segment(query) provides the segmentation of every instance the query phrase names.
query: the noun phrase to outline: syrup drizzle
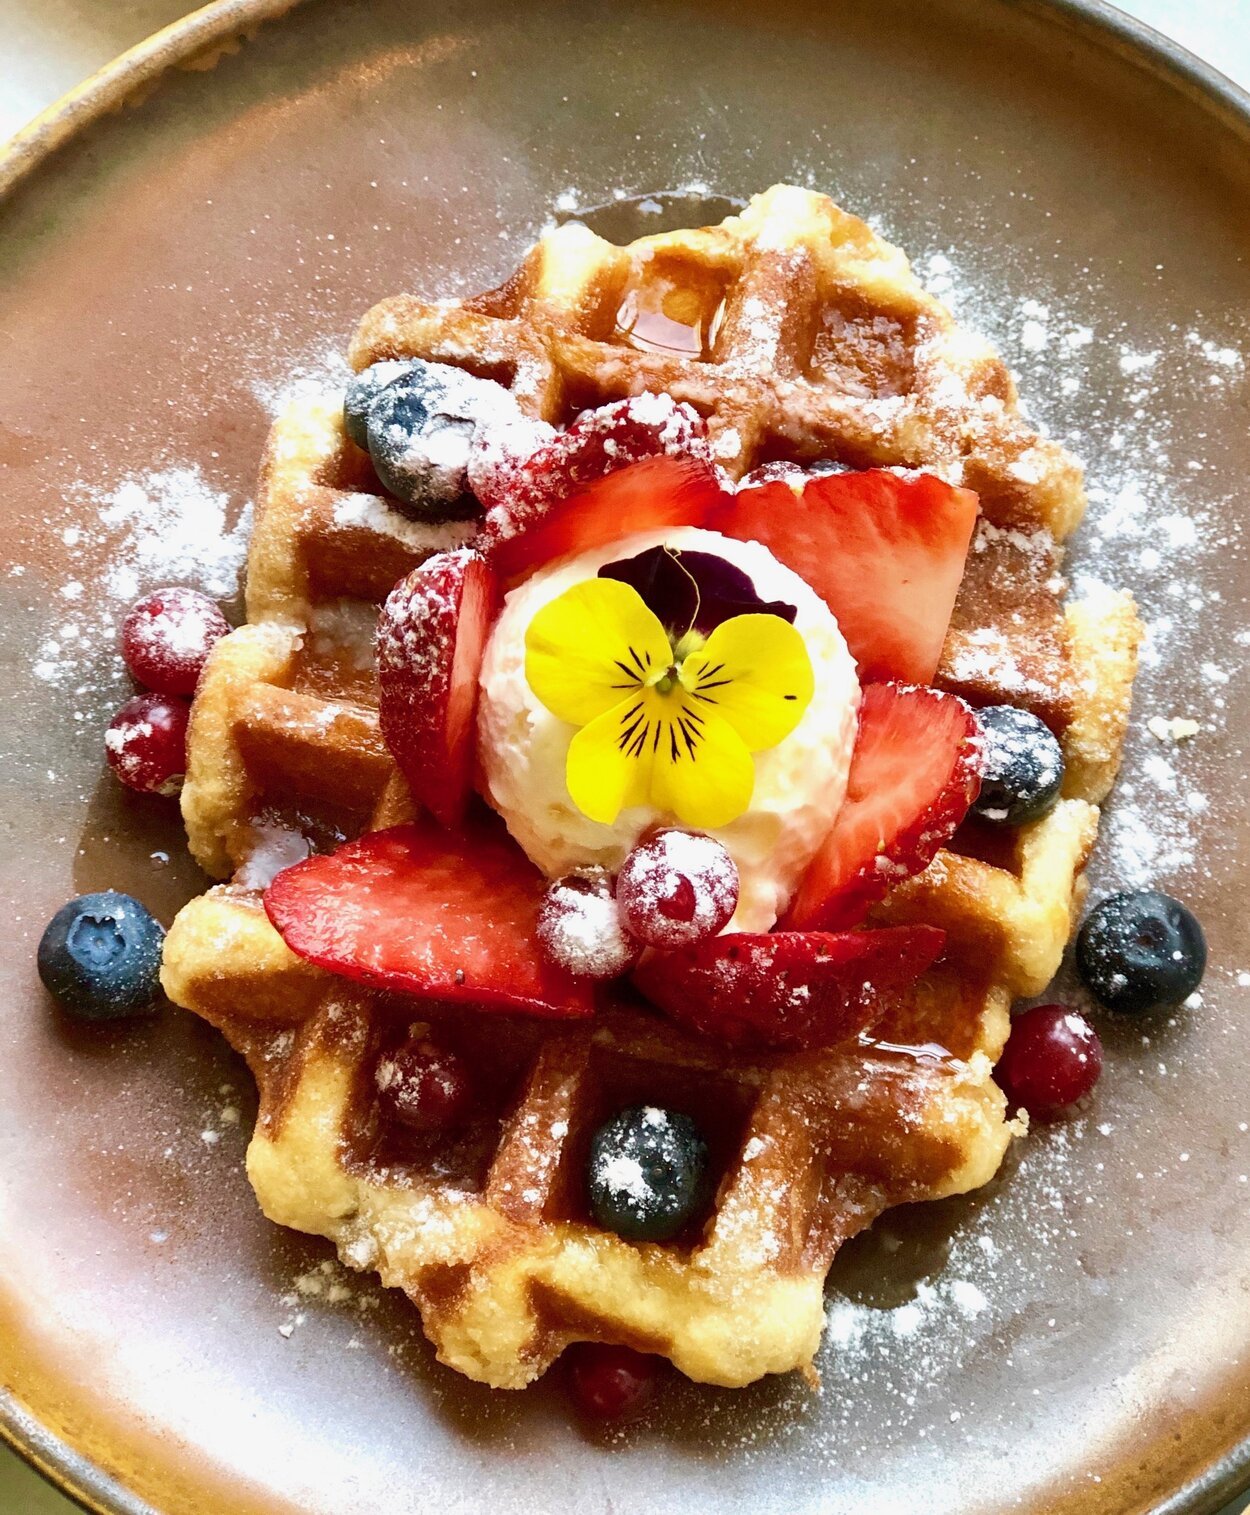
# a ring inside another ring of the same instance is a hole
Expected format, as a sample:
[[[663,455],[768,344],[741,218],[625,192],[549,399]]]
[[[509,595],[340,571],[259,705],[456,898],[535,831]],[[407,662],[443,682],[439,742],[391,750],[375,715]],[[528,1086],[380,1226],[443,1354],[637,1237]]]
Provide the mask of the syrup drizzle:
[[[615,337],[636,350],[706,360],[712,357],[724,317],[726,304],[723,290],[719,285],[705,280],[700,283],[682,281],[651,269],[649,279],[628,285],[615,316]]]

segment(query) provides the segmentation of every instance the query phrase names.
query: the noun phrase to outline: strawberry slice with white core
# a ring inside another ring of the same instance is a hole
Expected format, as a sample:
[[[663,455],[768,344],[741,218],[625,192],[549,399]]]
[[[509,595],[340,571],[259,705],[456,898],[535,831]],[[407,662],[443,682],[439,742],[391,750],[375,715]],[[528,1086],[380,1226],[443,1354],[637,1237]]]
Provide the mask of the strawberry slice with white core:
[[[710,938],[691,948],[648,956],[634,972],[635,983],[654,1004],[677,1023],[732,1045],[758,1045],[786,1049],[812,1049],[835,1045],[869,1029],[902,992],[942,953],[946,933],[928,925],[845,933],[802,932],[734,933]]]
[[[471,787],[478,681],[485,645],[499,597],[495,573],[482,557],[467,548],[432,556],[397,585],[381,610],[377,635],[380,731],[416,799],[450,828],[463,818]]]
[[[697,459],[656,456],[606,474],[577,493],[556,501],[531,519],[520,534],[492,539],[487,531],[479,541],[484,552],[503,581],[515,581],[549,561],[603,547],[631,534],[668,528],[702,525],[726,499],[713,468]]]
[[[852,755],[845,798],[830,833],[806,871],[782,923],[787,930],[841,930],[859,923],[893,884],[924,869],[957,828],[980,790],[984,746],[976,714],[959,697],[928,689],[885,682],[863,688],[857,737]]]
[[[547,962],[538,948],[535,924],[547,884],[494,817],[475,819],[453,834],[424,816],[421,821],[365,835],[327,855],[312,857],[278,873],[263,897],[269,918],[291,951],[327,970],[373,987],[414,996],[550,1018],[581,1018],[594,1013],[591,985]]]
[[[799,573],[829,605],[858,665],[861,683],[892,679],[928,685],[936,673],[979,510],[978,496],[929,474],[875,469],[771,481],[741,490],[708,525],[726,535],[764,543],[782,563]]]

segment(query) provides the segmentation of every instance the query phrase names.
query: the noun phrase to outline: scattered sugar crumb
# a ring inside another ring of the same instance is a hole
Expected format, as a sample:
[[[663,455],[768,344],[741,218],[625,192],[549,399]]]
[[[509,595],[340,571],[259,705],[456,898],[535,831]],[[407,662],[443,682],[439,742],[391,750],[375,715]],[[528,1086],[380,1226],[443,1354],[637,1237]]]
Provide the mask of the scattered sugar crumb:
[[[1166,718],[1157,715],[1149,718],[1146,729],[1161,742],[1177,743],[1187,740],[1198,734],[1202,728],[1198,721],[1185,717],[1172,717]]]

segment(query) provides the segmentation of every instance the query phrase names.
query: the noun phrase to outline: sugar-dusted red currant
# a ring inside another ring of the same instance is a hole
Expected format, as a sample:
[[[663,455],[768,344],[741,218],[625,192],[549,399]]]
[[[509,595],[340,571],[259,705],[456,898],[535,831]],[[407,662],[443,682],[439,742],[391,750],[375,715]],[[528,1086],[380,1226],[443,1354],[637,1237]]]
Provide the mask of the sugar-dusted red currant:
[[[411,1129],[419,1131],[447,1130],[462,1124],[471,1112],[473,1103],[473,1087],[467,1068],[457,1054],[420,1034],[411,1036],[392,1051],[383,1054],[375,1065],[375,1084],[383,1107],[394,1119]]]
[[[617,879],[617,901],[623,922],[630,933],[646,944],[663,950],[692,945],[721,931],[733,915],[739,898],[739,874],[733,859],[722,844],[708,835],[667,829],[640,843],[625,860]]]
[[[217,605],[201,592],[184,586],[158,589],[135,604],[126,615],[122,629],[122,651],[126,666],[137,682],[160,694],[191,695],[214,644],[228,634],[231,628]]]
[[[1042,1119],[1054,1117],[1089,1093],[1097,1082],[1102,1069],[1103,1053],[1099,1035],[1084,1017],[1063,1005],[1036,1006],[1014,1017],[1010,1037],[994,1075],[1013,1109],[1022,1106],[1030,1115]]]
[[[597,980],[619,977],[635,965],[642,947],[623,927],[610,876],[602,867],[587,867],[558,879],[549,886],[539,908],[536,930],[539,944],[547,960],[573,974]]]
[[[162,694],[138,694],[125,703],[112,719],[105,734],[105,749],[107,761],[120,781],[136,791],[173,797],[181,790],[186,768],[186,746],[189,706],[185,699]]]

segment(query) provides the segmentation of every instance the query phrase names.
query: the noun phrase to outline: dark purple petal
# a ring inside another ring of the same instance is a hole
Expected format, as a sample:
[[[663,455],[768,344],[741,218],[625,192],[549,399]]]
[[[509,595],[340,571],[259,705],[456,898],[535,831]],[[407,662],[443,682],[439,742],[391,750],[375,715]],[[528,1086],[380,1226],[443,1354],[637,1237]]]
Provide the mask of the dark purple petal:
[[[629,559],[615,561],[600,568],[599,576],[630,584],[666,627],[679,636],[692,628],[705,635],[735,616],[753,613],[775,615],[793,625],[798,608],[783,602],[766,602],[759,597],[749,576],[738,567],[711,553],[671,549],[659,545]]]

